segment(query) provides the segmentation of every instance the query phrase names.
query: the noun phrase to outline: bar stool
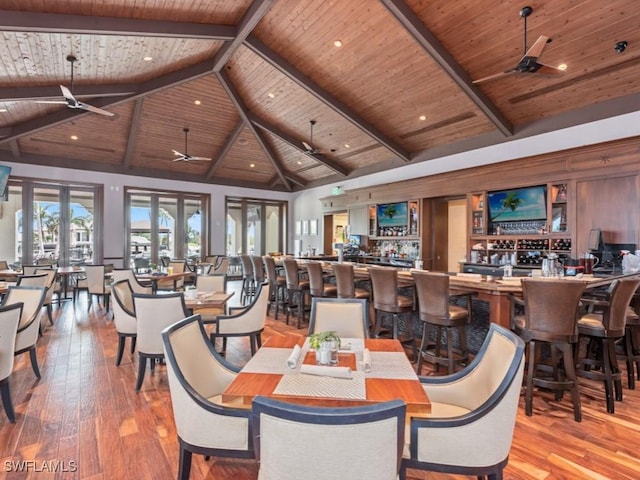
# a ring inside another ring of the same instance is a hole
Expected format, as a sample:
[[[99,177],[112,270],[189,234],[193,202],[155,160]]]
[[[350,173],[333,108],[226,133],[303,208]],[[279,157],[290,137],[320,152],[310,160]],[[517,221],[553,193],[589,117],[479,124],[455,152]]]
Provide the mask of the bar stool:
[[[319,297],[323,298],[332,297],[337,297],[337,286],[333,284],[328,284],[324,282],[323,270],[321,262],[310,262],[306,264],[309,281],[309,290],[311,297]]]
[[[511,304],[524,306],[524,315],[512,315],[512,328],[528,346],[527,356],[528,364],[526,375],[525,404],[525,412],[528,417],[532,415],[533,386],[555,390],[555,400],[560,400],[565,389],[571,391],[575,422],[582,422],[581,405],[574,362],[574,348],[578,341],[577,323],[580,300],[587,282],[544,279],[522,279],[522,299],[510,295]],[[551,348],[550,362],[542,363],[542,348],[545,344]],[[563,362],[563,371],[558,368],[559,361]]]
[[[378,315],[378,313],[385,314],[391,314],[392,318],[392,338],[399,339],[399,320],[401,315],[406,315],[408,333],[407,338],[401,340],[402,343],[410,345],[413,351],[413,358],[417,360],[417,349],[415,343],[413,325],[411,314],[414,309],[414,303],[412,297],[405,296],[398,293],[398,273],[395,268],[381,267],[368,267],[373,293],[373,302],[375,317],[374,338],[379,338],[383,322],[383,315]]]
[[[578,319],[578,331],[580,338],[588,339],[586,353],[582,357],[579,350],[576,358],[577,370],[577,375],[586,378],[603,381],[605,389],[607,408],[607,413],[615,413],[615,400],[621,401],[623,397],[621,380],[622,374],[618,365],[614,342],[624,337],[626,328],[627,310],[634,293],[640,284],[640,278],[633,277],[614,280],[607,291],[607,300],[602,300],[591,298],[583,298],[582,302],[591,306],[595,309]]]
[[[284,259],[283,262],[287,287],[287,305],[286,324],[288,325],[291,311],[295,308],[297,317],[297,328],[301,328],[301,323],[304,319],[305,313],[305,297],[309,290],[309,280],[300,280],[297,261],[294,259]]]
[[[277,270],[274,258],[272,256],[266,255],[263,259],[267,279],[269,282],[271,287],[270,292],[271,293],[269,301],[268,310],[274,304],[275,314],[275,318],[277,321],[280,305],[286,305],[286,297],[287,289],[285,276],[277,274]]]
[[[628,387],[631,391],[635,389],[635,384],[636,374],[639,381],[640,379],[640,318],[636,312],[632,307],[628,307],[626,315],[626,319],[625,334],[624,338],[621,342],[622,350],[620,357],[625,360],[627,368]]]
[[[240,259],[242,268],[242,279],[241,296],[240,301],[242,305],[245,305],[246,301],[250,299],[255,293],[255,282],[254,278],[253,267],[250,257],[247,255],[240,255]]]
[[[336,280],[337,294],[337,298],[355,298],[366,299],[370,298],[370,292],[365,289],[355,287],[355,281],[354,268],[352,264],[346,263],[337,263],[332,265]]]
[[[467,298],[467,309],[450,303],[449,277],[446,273],[419,271],[412,271],[417,293],[420,319],[423,323],[422,336],[418,359],[417,372],[420,374],[424,357],[433,365],[437,373],[440,364],[447,366],[448,374],[454,373],[456,365],[465,366],[469,361],[466,326],[470,323],[472,309],[471,292],[458,295]],[[436,327],[436,343],[429,347],[429,334],[432,327]],[[441,351],[443,329],[446,335],[446,353]],[[454,331],[457,332],[460,347],[454,349],[453,343]]]

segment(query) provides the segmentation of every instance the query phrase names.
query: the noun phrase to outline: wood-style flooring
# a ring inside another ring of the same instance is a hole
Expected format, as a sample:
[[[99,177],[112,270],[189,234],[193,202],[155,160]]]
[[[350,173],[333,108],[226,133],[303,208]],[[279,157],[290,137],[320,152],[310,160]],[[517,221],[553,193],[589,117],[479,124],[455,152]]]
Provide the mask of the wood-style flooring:
[[[63,302],[61,308],[54,307],[55,324],[47,327],[39,342],[38,356],[43,379],[37,380],[31,369],[27,354],[17,357],[11,380],[11,390],[18,421],[12,425],[0,411],[0,479],[175,479],[177,474],[178,448],[165,367],[160,364],[152,375],[147,372],[141,392],[136,395],[134,388],[138,359],[126,352],[121,366],[115,367],[117,337],[110,316],[95,304],[88,315],[86,297],[82,294],[75,308],[70,301]],[[625,378],[624,400],[616,403],[616,414],[606,413],[603,389],[598,383],[581,381],[583,423],[574,422],[569,395],[559,402],[554,401],[552,395],[539,392],[534,395],[534,413],[532,417],[525,416],[522,397],[509,464],[505,471],[505,479],[640,479],[640,390],[628,391]],[[254,461],[217,459],[206,461],[203,457],[194,455],[191,480],[218,479],[252,480],[257,478],[257,466]],[[247,339],[229,340],[228,360],[242,365],[250,357]],[[295,330],[295,320],[287,328],[283,316],[277,321],[269,317],[263,338],[289,331],[304,335],[304,330]],[[470,477],[442,475],[409,470],[410,479],[449,479]]]

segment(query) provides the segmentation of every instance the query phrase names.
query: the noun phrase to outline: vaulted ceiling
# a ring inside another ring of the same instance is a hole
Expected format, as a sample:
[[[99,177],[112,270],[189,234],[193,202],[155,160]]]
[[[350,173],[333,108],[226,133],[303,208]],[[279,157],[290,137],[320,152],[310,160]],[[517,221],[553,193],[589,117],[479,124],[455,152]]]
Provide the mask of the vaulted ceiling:
[[[551,38],[537,61],[552,66],[567,65],[563,74],[515,73],[478,83],[473,80],[514,69],[524,55],[522,3],[509,0],[202,0],[0,0],[0,161],[16,162],[287,191],[295,191],[509,140],[637,110],[640,99],[640,10],[634,0],[537,0],[529,4],[534,10],[527,18],[527,50],[542,34]],[[70,88],[76,99],[114,114],[109,116],[39,100],[62,100],[60,84]],[[212,160],[177,161],[173,150]],[[73,85],[68,55],[75,56]],[[627,48],[619,54],[614,45],[626,40]],[[186,146],[184,128],[190,129]],[[303,141],[314,148],[307,152]]]

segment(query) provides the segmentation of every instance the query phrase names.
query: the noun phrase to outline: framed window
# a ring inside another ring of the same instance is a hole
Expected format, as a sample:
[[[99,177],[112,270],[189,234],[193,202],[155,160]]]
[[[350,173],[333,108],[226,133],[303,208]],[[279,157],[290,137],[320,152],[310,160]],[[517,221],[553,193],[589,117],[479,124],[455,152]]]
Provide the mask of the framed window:
[[[309,234],[313,236],[319,235],[318,234],[318,220],[316,219],[311,219],[309,225]]]
[[[309,235],[309,220],[303,220],[302,223],[302,235]]]
[[[300,221],[296,221],[295,224],[295,235],[297,236],[301,236],[302,234],[302,222]]]

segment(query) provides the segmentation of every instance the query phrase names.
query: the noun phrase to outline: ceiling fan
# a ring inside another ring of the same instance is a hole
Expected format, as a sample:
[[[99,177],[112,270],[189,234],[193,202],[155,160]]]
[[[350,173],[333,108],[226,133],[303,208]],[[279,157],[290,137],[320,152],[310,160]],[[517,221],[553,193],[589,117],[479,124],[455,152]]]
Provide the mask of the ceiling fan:
[[[533,45],[527,51],[527,18],[533,11],[532,7],[526,6],[521,9],[520,16],[524,19],[523,46],[524,55],[514,68],[495,74],[475,80],[471,83],[475,84],[499,78],[516,73],[538,73],[546,75],[558,75],[564,73],[564,69],[543,64],[538,61],[546,44],[552,41],[550,38],[543,35],[539,36]]]
[[[180,152],[176,150],[172,150],[176,158],[172,160],[175,162],[178,161],[211,161],[212,159],[207,157],[193,156],[188,154],[188,138],[189,128],[184,127],[183,130],[185,137],[184,153]]]
[[[313,146],[313,128],[316,123],[316,120],[310,120],[310,137],[309,141],[310,143],[305,142],[307,141],[302,141],[302,145],[304,146],[306,153],[312,155],[320,153],[319,150],[314,147]]]
[[[83,110],[107,116],[114,116],[114,113],[105,110],[85,103],[78,100],[72,94],[74,75],[74,63],[78,60],[74,55],[69,55],[65,58],[71,65],[71,81],[69,89],[61,84],[60,86],[64,100],[39,100],[35,103],[65,104],[70,108]]]

